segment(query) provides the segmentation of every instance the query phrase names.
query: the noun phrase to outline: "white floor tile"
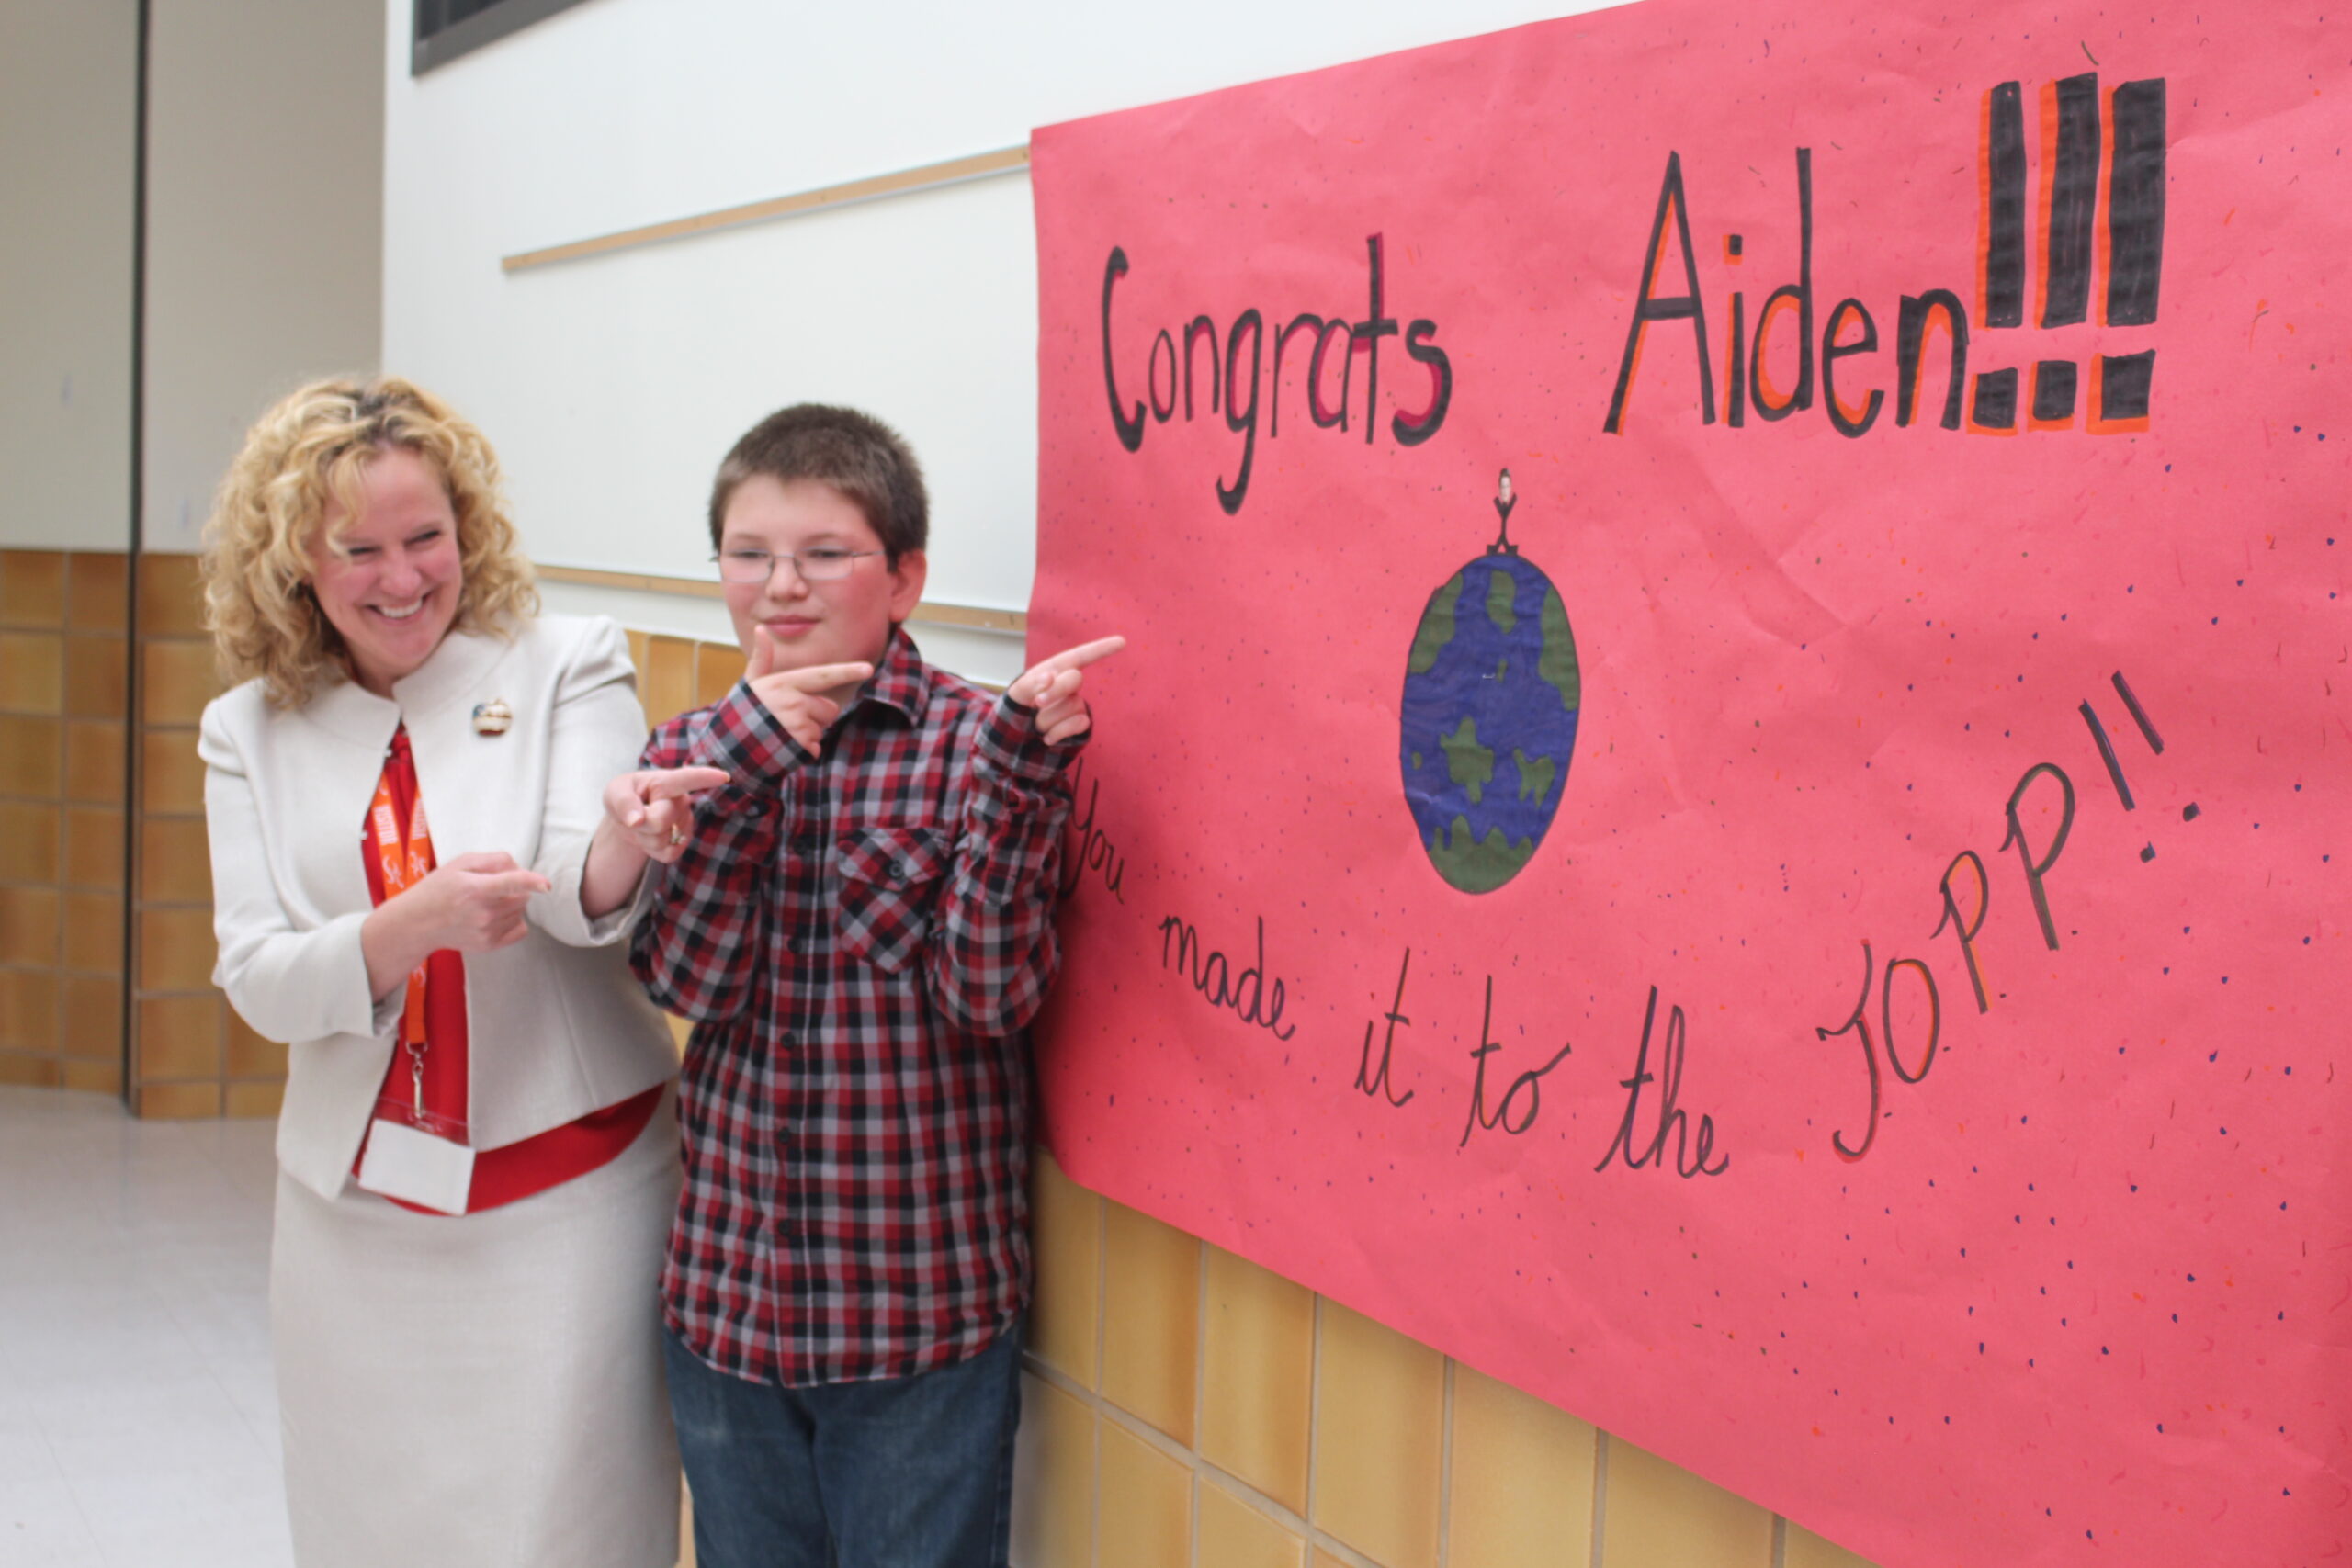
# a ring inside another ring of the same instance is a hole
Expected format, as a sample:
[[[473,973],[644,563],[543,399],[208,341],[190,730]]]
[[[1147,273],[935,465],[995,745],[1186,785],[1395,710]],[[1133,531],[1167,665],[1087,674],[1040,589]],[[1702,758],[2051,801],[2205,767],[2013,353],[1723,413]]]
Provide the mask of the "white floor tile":
[[[148,1527],[100,1535],[96,1553],[85,1561],[98,1568],[152,1568],[167,1563],[174,1568],[295,1568],[288,1529],[282,1520],[271,1525],[247,1524],[212,1529],[195,1535],[170,1527]]]
[[[0,1089],[0,1568],[291,1568],[266,1323],[268,1236],[276,1181],[270,1126],[261,1123],[138,1123],[102,1097]]]
[[[0,1524],[0,1562],[10,1568],[112,1568],[95,1538],[77,1519],[72,1525],[56,1528]],[[172,1560],[167,1556],[150,1561],[165,1562]]]
[[[0,1563],[12,1568],[80,1568],[101,1562],[100,1551],[78,1502],[39,1434],[25,1432],[0,1433]]]

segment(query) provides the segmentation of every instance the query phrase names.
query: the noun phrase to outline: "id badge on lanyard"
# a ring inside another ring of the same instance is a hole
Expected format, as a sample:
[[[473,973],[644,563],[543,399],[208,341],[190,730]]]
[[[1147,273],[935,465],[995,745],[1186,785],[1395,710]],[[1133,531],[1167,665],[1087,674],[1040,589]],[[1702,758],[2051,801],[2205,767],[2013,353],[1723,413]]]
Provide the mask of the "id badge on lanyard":
[[[427,964],[421,962],[409,976],[396,1047],[409,1060],[413,1099],[407,1122],[380,1114],[373,1120],[356,1179],[362,1189],[454,1215],[466,1211],[475,1151],[464,1142],[464,1129],[426,1110],[424,1087]],[[422,880],[435,865],[422,796],[414,802],[406,835],[401,832],[388,778],[379,778],[369,815],[370,838],[379,857],[386,902]]]

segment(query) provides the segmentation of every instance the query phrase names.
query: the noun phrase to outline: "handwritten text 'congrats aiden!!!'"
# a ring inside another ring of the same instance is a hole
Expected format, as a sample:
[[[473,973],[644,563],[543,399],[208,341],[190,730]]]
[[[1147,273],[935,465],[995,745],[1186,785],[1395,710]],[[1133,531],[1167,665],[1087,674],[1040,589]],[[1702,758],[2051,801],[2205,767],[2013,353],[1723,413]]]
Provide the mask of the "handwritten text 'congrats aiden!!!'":
[[[2102,98],[2096,73],[2049,83],[2041,90],[2041,175],[2033,230],[2042,237],[2040,256],[2030,254],[2024,93],[2014,80],[1988,89],[1980,103],[1979,223],[1973,311],[1977,353],[2015,340],[1989,338],[1991,329],[2079,327],[2096,316],[2100,327],[2150,327],[2157,321],[2165,210],[2166,83],[2164,77],[2124,82]],[[1933,333],[1943,336],[1949,359],[1937,425],[1994,436],[2074,429],[2086,391],[2081,427],[2097,435],[2147,429],[2156,350],[2032,360],[2030,387],[2021,404],[2019,364],[1980,369],[1971,383],[1972,306],[1952,288],[1929,288],[1899,297],[1894,344],[1894,425],[1910,426],[1922,410],[1926,351]],[[1862,299],[1842,297],[1815,322],[1812,152],[1795,150],[1799,276],[1768,293],[1749,331],[1746,292],[1731,290],[1722,378],[1724,423],[1738,430],[1753,416],[1771,423],[1818,405],[1839,435],[1860,439],[1878,423],[1887,398],[1883,387],[1853,400],[1838,387],[1841,362],[1882,352],[1878,323]],[[1686,321],[1694,337],[1695,404],[1702,425],[1717,423],[1717,378],[1706,299],[1691,233],[1694,213],[1679,153],[1669,151],[1640,270],[1640,285],[1602,429],[1621,434],[1651,326]],[[1721,250],[1727,267],[1742,265],[1746,236],[1724,232]],[[1850,394],[1866,366],[1845,370]]]
[[[1221,339],[1215,319],[1202,312],[1182,326],[1182,349],[1173,328],[1162,325],[1152,339],[1144,381],[1152,421],[1165,424],[1181,410],[1186,423],[1195,418],[1194,379],[1199,344],[1207,346],[1206,409],[1243,438],[1238,473],[1229,486],[1219,477],[1215,491],[1225,513],[1238,514],[1245,501],[1253,468],[1261,409],[1260,378],[1265,372],[1268,437],[1279,438],[1284,354],[1305,358],[1305,400],[1314,426],[1348,432],[1354,398],[1351,377],[1359,355],[1366,360],[1363,430],[1367,444],[1379,434],[1380,341],[1401,334],[1406,354],[1427,369],[1427,402],[1418,412],[1395,412],[1388,422],[1389,436],[1402,447],[1418,446],[1442,427],[1453,398],[1453,369],[1448,355],[1434,343],[1439,326],[1426,317],[1403,323],[1385,312],[1384,237],[1367,236],[1369,309],[1361,321],[1302,311],[1275,331],[1254,306],[1237,315]],[[1106,262],[1102,290],[1101,324],[1103,372],[1113,428],[1125,451],[1139,452],[1148,431],[1144,399],[1123,399],[1121,372],[1113,340],[1114,293],[1131,265],[1124,247],[1113,246]]]
[[[1930,410],[1939,429],[1998,435],[2076,429],[2107,435],[2147,429],[2156,350],[2030,358],[1969,372],[1971,355],[1991,353],[1996,330],[2079,326],[2150,327],[2157,321],[2165,220],[2167,85],[2163,77],[2124,82],[2105,93],[2089,72],[2041,87],[2039,191],[2030,193],[2024,90],[2016,81],[1985,91],[1979,111],[1979,231],[1973,299],[1946,286],[1899,297],[1894,332],[1894,425],[1906,427]],[[1354,367],[1364,360],[1362,427],[1366,444],[1381,435],[1380,348],[1392,336],[1426,376],[1426,399],[1413,411],[1394,387],[1386,433],[1401,447],[1419,446],[1443,427],[1453,396],[1453,368],[1433,320],[1387,314],[1382,235],[1367,236],[1368,310],[1361,321],[1302,310],[1276,328],[1257,307],[1243,310],[1222,332],[1212,315],[1114,333],[1114,296],[1132,265],[1124,246],[1108,251],[1101,289],[1101,355],[1111,427],[1126,452],[1140,452],[1150,423],[1215,415],[1242,439],[1235,478],[1214,484],[1223,512],[1238,514],[1249,493],[1262,408],[1269,439],[1278,438],[1287,355],[1314,426],[1349,432],[1355,404]],[[1818,406],[1838,434],[1859,439],[1881,421],[1888,389],[1853,386],[1864,370],[1840,365],[1883,351],[1879,323],[1863,299],[1846,296],[1820,313],[1815,299],[1812,149],[1795,150],[1799,276],[1770,291],[1750,320],[1746,291],[1728,290],[1728,324],[1719,373],[1681,154],[1669,151],[1642,257],[1634,305],[1601,428],[1622,434],[1651,327],[1687,321],[1694,340],[1695,408],[1703,426],[1776,423]],[[1946,358],[1941,389],[1925,385],[1928,352],[1939,336]],[[1151,333],[1141,369],[1114,342]],[[1724,262],[1741,265],[1746,236],[1722,234]],[[1204,349],[1207,385],[1195,391]]]

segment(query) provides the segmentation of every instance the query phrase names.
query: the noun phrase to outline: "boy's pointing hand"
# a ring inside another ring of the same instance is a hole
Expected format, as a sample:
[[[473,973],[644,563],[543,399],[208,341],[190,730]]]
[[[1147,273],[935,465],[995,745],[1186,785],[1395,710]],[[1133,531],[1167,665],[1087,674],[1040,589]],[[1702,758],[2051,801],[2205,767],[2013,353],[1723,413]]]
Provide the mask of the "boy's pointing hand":
[[[875,673],[872,663],[850,662],[778,670],[775,642],[764,626],[754,629],[754,644],[745,674],[752,692],[780,726],[812,756],[820,752],[824,732],[841,712],[842,702],[825,694],[854,690]]]
[[[1046,658],[1017,678],[1006,691],[1013,701],[1035,710],[1034,723],[1037,733],[1047,744],[1057,744],[1084,732],[1091,727],[1091,714],[1080,694],[1083,668],[1122,649],[1126,645],[1124,637],[1102,637]]]

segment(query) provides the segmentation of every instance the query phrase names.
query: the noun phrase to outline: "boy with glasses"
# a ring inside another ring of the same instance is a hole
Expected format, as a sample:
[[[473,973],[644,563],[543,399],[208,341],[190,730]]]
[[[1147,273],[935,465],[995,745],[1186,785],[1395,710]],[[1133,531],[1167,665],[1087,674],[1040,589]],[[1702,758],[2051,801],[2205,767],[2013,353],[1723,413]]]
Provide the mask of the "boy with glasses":
[[[855,411],[801,404],[768,417],[741,438],[718,469],[708,515],[726,600],[749,670],[724,699],[657,728],[640,765],[722,769],[729,781],[695,800],[663,798],[646,773],[616,779],[605,796],[611,817],[662,863],[632,960],[657,1002],[695,1021],[680,1083],[686,1178],[662,1279],[669,1378],[704,1568],[1005,1562],[1022,1329],[1031,1277],[1026,1188],[1030,1135],[1028,1032],[1058,963],[1051,916],[1070,791],[1063,774],[1090,728],[1081,670],[1123,645],[1109,637],[1044,660],[998,699],[925,664],[902,628],[924,585],[927,501],[916,459],[894,430]]]

